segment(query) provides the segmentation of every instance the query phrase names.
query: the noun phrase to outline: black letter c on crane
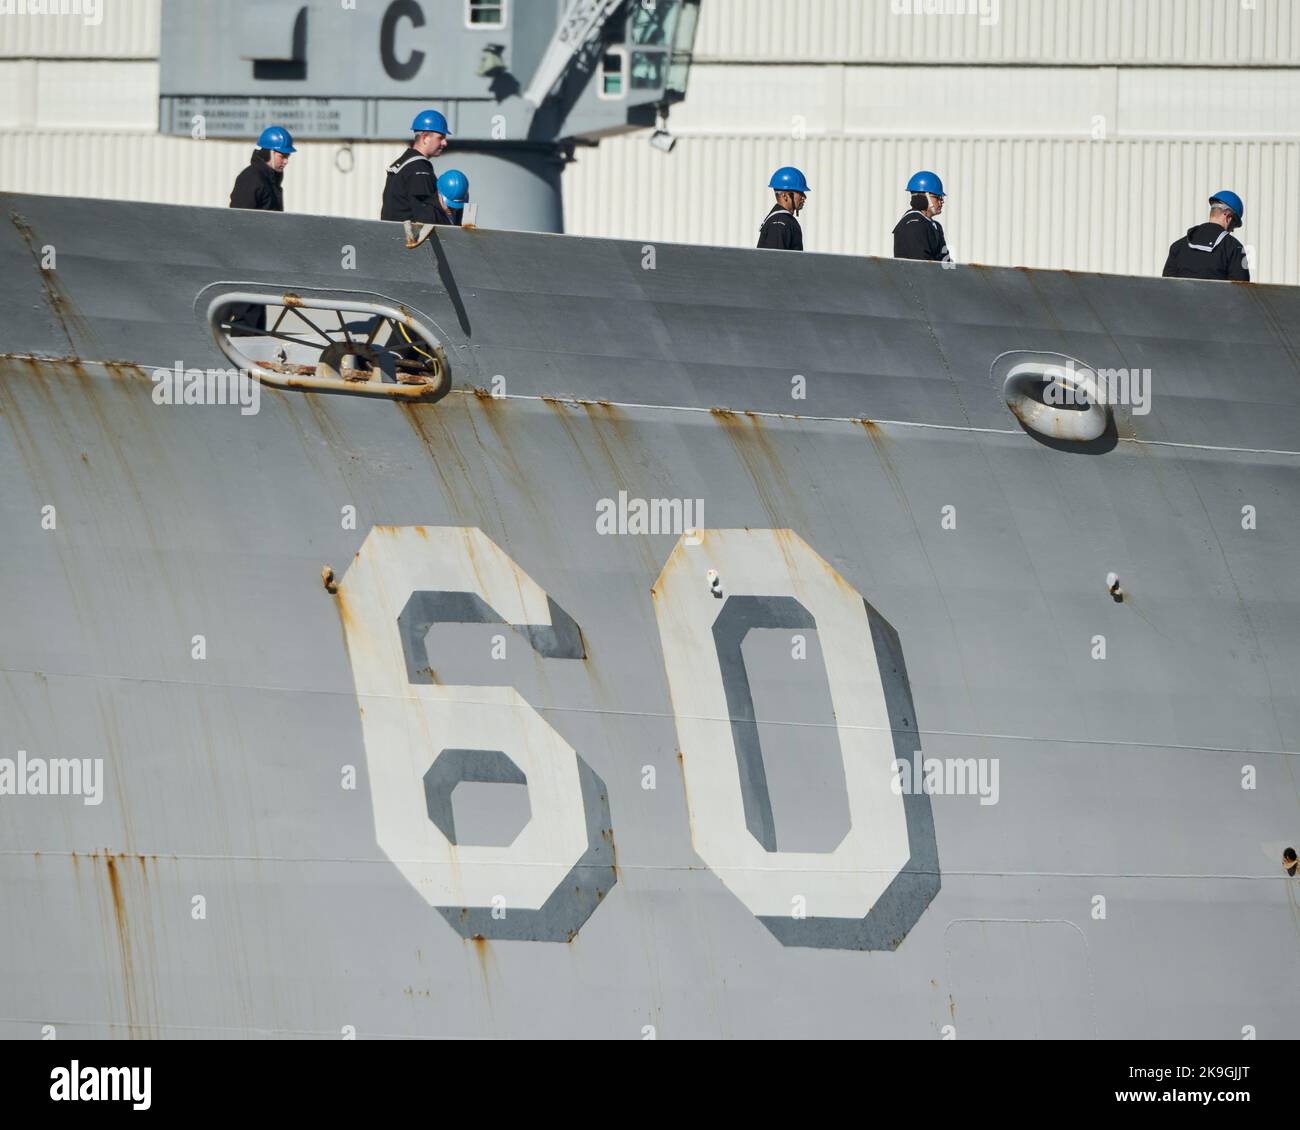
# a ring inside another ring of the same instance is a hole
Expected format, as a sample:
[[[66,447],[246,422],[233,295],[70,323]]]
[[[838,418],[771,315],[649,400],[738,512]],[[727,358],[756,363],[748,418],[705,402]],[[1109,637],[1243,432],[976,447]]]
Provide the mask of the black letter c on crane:
[[[409,81],[419,72],[425,55],[423,51],[413,50],[404,64],[398,61],[394,51],[397,23],[406,17],[416,29],[424,26],[425,18],[419,4],[412,0],[394,0],[385,12],[381,27],[381,59],[385,72],[393,79],[400,81]]]

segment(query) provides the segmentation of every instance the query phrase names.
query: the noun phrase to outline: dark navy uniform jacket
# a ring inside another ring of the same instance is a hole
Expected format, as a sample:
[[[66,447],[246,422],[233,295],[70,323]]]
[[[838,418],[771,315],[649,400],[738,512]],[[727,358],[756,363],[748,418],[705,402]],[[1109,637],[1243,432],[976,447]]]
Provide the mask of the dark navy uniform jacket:
[[[801,225],[794,215],[777,204],[771,209],[762,226],[757,248],[799,251],[804,251]]]
[[[920,211],[912,210],[905,214],[893,231],[895,246],[895,258],[932,261],[947,261],[951,259],[942,225]]]
[[[250,165],[241,171],[236,180],[230,196],[230,208],[261,210],[284,212],[282,184],[284,175],[271,169],[267,150],[254,150]]]
[[[1187,235],[1172,245],[1163,272],[1163,277],[1251,281],[1243,245],[1217,223],[1207,222],[1190,229]]]
[[[380,220],[399,221],[411,220],[423,224],[447,224],[451,221],[439,202],[437,190],[437,179],[432,161],[418,153],[414,148],[408,148],[396,162],[388,168]]]

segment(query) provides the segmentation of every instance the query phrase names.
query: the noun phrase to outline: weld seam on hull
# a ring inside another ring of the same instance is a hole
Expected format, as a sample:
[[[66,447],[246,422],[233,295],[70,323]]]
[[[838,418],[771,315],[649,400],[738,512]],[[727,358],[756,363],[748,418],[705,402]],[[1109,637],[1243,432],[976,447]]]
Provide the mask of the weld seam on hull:
[[[820,416],[729,409],[733,414],[759,419],[799,422],[859,424],[865,421],[881,426],[976,434],[1019,436],[1025,434],[1019,429],[999,429],[864,417]],[[659,405],[628,402],[594,401],[547,395],[502,394],[491,396],[496,401],[514,400],[523,402],[556,403],[573,406],[599,405],[622,410],[680,412],[712,415],[716,409],[681,405]],[[1247,448],[1140,439],[1120,436],[1118,443],[1220,453],[1300,458],[1300,450]],[[77,359],[80,364],[101,366],[129,364],[143,372],[172,367],[138,362],[111,362]],[[31,360],[55,365],[66,363],[67,359],[49,358],[20,354],[0,354],[0,359]],[[479,398],[474,390],[452,389],[450,393]]]
[[[1168,881],[1278,882],[1292,881],[1287,875],[1230,873],[1106,872],[1067,872],[1008,870],[958,870],[943,868],[943,879],[955,878],[1092,880],[1097,879]],[[231,855],[209,853],[155,853],[174,862],[276,863],[316,866],[327,864],[369,865],[391,867],[396,860],[387,857],[307,857]],[[714,875],[725,873],[782,873],[780,867],[715,867],[702,864],[641,864],[619,860],[619,871],[663,872]],[[808,874],[890,874],[886,869],[853,866],[840,868],[810,868]],[[0,850],[0,858],[31,855],[30,851],[14,849]],[[914,868],[912,874],[939,875],[939,871],[927,868]],[[71,857],[72,852],[41,852],[42,856]],[[520,866],[518,860],[501,866]]]
[[[993,435],[1019,436],[1024,434],[1022,430],[983,428],[965,425],[950,425],[868,417],[845,417],[802,415],[738,409],[727,409],[732,415],[793,422],[803,422],[859,424],[865,421],[882,426]],[[555,396],[504,394],[491,399],[558,403],[572,406],[597,405],[623,410],[669,411],[712,415],[716,409],[677,405],[660,405],[574,399]],[[1225,453],[1300,457],[1300,451],[1281,449],[1255,449],[1119,437],[1119,442],[1145,446],[1156,446]],[[457,394],[475,396],[472,390],[456,389]]]
[[[918,734],[923,737],[957,738],[1004,742],[1024,742],[1124,749],[1146,749],[1159,751],[1300,758],[1300,751],[1292,750],[1205,746],[1154,742],[1143,742],[1077,737],[1049,737],[1040,735],[905,729],[888,731],[892,733]],[[345,691],[299,687],[282,687],[259,684],[197,683],[136,676],[29,670],[14,668],[0,668],[2,674],[55,676],[61,678],[87,678],[209,690],[253,690],[280,693],[335,695],[354,700],[355,694]],[[677,716],[673,712],[609,710],[572,706],[552,706],[545,709],[546,713],[670,720]],[[834,729],[835,723],[765,721],[765,725],[811,729]],[[459,701],[483,705],[481,700],[462,699]],[[367,697],[393,697],[371,695]]]

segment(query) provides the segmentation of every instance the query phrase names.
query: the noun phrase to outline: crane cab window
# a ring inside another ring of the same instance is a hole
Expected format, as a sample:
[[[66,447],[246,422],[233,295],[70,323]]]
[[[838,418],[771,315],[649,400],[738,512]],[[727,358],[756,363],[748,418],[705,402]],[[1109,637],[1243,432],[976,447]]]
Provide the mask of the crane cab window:
[[[507,25],[509,0],[466,0],[466,25],[474,29],[491,30],[504,29]]]
[[[606,51],[602,58],[600,84],[598,91],[600,97],[609,100],[620,99],[625,96],[627,86],[626,79],[628,56],[626,52],[619,48],[613,48]]]

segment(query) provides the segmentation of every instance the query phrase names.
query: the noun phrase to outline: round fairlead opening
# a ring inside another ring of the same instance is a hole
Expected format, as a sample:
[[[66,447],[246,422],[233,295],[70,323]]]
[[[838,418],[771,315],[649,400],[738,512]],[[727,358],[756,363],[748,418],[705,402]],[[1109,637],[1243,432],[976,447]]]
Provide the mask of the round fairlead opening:
[[[1113,416],[1106,389],[1101,386],[1093,369],[1077,359],[1062,354],[1027,352],[1010,352],[1000,356],[993,364],[993,378],[999,383],[1007,407],[1028,430],[1047,439],[1082,444],[1100,440],[1111,427]]]
[[[345,393],[402,400],[437,401],[452,387],[448,361],[440,334],[423,316],[382,295],[265,288],[258,284],[229,283],[210,286],[197,296],[195,306],[222,352],[231,362],[265,384],[294,391]]]

